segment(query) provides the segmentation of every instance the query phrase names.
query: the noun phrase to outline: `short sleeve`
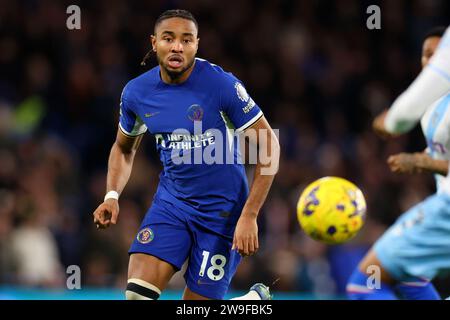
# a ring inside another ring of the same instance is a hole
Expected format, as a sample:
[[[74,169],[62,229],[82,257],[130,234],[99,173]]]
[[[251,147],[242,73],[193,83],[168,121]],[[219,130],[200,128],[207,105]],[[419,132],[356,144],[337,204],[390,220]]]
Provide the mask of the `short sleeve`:
[[[226,117],[231,123],[237,132],[242,132],[251,126],[263,116],[263,113],[259,107],[250,96],[247,92],[243,84],[236,78],[230,74],[225,74],[221,89],[221,104],[222,112],[224,112]]]
[[[430,60],[429,65],[426,67],[428,68],[446,79],[450,82],[450,27],[449,27],[442,38],[436,52]]]
[[[119,129],[125,134],[129,136],[137,136],[142,134],[147,131],[147,127],[141,119],[136,113],[133,105],[129,98],[128,93],[129,95],[129,89],[127,85],[123,90],[121,97],[120,106]]]

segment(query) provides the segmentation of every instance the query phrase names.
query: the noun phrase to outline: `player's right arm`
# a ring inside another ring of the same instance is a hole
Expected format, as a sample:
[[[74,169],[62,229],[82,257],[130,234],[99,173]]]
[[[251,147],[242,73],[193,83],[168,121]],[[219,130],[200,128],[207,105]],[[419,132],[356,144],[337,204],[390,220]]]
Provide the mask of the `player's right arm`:
[[[134,157],[144,135],[134,136],[129,136],[123,133],[120,128],[117,132],[116,140],[111,149],[108,162],[108,174],[106,180],[106,189],[107,193],[111,191],[116,191],[119,196],[121,194],[130,177],[133,166]],[[100,230],[108,227],[112,224],[116,224],[119,213],[119,199],[109,198],[104,201],[94,212],[94,222]]]
[[[110,191],[116,191],[120,195],[129,179],[132,169],[134,158],[143,136],[144,135],[132,136],[125,135],[120,128],[117,133],[116,140],[112,146],[108,162],[107,185],[107,193]],[[94,212],[94,223],[101,229],[109,227],[112,224],[116,224],[119,212],[119,208],[118,199],[110,198],[104,201]]]
[[[121,95],[120,108],[119,127],[114,144],[111,149],[108,163],[107,184],[107,194],[102,204],[94,211],[94,222],[98,228],[107,228],[112,224],[116,224],[119,212],[118,198],[128,181],[130,176],[135,155],[143,136],[147,129],[144,123],[137,114],[137,109],[132,95],[133,90],[129,83],[125,87]]]

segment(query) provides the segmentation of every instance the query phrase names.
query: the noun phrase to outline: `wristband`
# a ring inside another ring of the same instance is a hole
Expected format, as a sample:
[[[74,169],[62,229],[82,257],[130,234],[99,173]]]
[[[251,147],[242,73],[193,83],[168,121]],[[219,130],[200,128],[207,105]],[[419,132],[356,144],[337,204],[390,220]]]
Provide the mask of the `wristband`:
[[[104,202],[105,201],[108,199],[114,199],[118,200],[119,199],[119,195],[117,191],[112,190],[112,191],[107,192],[107,193],[104,198]]]

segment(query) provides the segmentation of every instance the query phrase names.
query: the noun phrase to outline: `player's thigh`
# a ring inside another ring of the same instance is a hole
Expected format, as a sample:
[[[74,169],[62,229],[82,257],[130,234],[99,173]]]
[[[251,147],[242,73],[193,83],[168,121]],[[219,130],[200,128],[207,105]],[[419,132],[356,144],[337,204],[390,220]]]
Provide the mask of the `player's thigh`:
[[[130,260],[128,266],[128,279],[140,279],[152,284],[161,290],[164,290],[170,280],[177,270],[174,267],[174,266],[156,257],[147,254],[139,253],[135,253],[130,255]]]
[[[139,279],[147,282],[154,285],[160,290],[164,290],[171,278],[177,270],[173,265],[158,258],[147,254],[135,253],[130,255],[128,271],[128,279]]]
[[[163,202],[155,200],[145,217],[135,238],[129,250],[130,257],[129,268],[129,278],[135,278],[143,280],[157,286],[161,291],[165,287],[167,283],[176,271],[180,270],[183,264],[189,256],[192,243],[191,234],[185,221],[178,216],[178,212],[174,212],[174,209]]]
[[[201,296],[213,299],[222,299],[227,291],[232,278],[242,257],[235,250],[231,251],[232,243],[232,237],[227,237],[215,233],[206,231],[198,232],[195,229],[196,234],[189,259],[189,263],[185,275],[186,283],[189,290]]]

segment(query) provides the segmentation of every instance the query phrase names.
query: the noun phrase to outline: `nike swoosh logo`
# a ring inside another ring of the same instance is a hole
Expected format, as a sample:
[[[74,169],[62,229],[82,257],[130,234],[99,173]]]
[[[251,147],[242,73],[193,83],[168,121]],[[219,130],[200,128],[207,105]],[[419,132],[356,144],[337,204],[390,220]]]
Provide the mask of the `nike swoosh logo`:
[[[161,112],[155,112],[153,113],[146,113],[143,115],[147,118],[152,117],[160,113]]]
[[[200,280],[198,280],[197,283],[199,285],[214,285],[215,283],[204,282]]]

